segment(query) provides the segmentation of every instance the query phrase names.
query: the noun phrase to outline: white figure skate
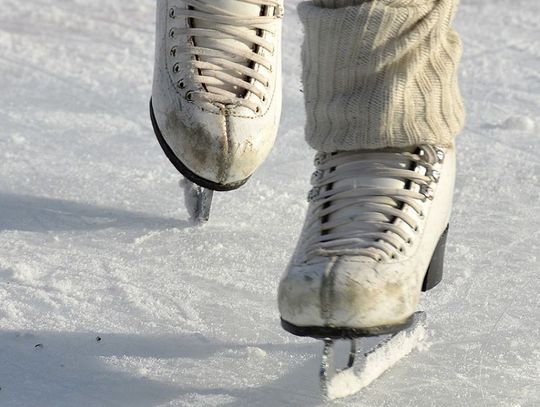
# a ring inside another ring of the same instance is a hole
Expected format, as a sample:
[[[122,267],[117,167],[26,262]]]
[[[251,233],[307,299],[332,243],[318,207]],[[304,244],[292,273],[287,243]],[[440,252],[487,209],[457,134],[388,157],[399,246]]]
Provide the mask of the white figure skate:
[[[423,337],[425,315],[416,313],[421,291],[429,290],[441,281],[446,238],[451,209],[455,175],[455,152],[453,147],[444,149],[426,145],[405,152],[391,149],[375,151],[341,152],[330,154],[318,153],[316,159],[316,170],[312,178],[313,188],[310,193],[307,218],[293,258],[280,283],[278,299],[283,328],[296,335],[314,337],[326,341],[321,374],[323,389],[327,395],[337,394],[330,389],[332,381],[331,355],[334,340],[374,336],[391,335],[383,340],[389,345],[403,343],[392,355],[409,353],[415,346],[415,340]],[[387,361],[384,369],[376,374],[366,375],[364,368],[354,368],[354,357],[345,372],[374,379],[393,363]],[[351,386],[356,391],[370,381],[362,379],[362,385]]]
[[[213,191],[226,191],[236,189],[245,183],[270,152],[276,136],[281,107],[281,64],[280,60],[282,0],[157,0],[157,28],[154,79],[150,109],[153,126],[160,144],[168,158],[187,180],[184,184],[194,198],[185,200],[196,204],[189,209],[198,220],[207,220]]]

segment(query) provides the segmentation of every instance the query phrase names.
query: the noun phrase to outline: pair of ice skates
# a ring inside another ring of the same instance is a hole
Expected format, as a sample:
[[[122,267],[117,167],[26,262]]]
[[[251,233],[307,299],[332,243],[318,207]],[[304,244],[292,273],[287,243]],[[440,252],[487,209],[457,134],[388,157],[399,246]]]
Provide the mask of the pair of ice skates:
[[[368,336],[390,335],[389,343],[399,341],[400,353],[406,353],[414,348],[414,339],[423,328],[424,316],[416,312],[421,292],[434,287],[441,280],[445,240],[449,222],[455,172],[455,156],[453,148],[422,145],[404,149],[394,149],[317,153],[307,216],[296,250],[280,284],[278,298],[283,328],[296,335],[318,338],[325,341],[321,377],[326,394],[333,379],[331,365],[333,341],[337,339],[352,339]],[[192,217],[207,221],[213,191],[227,191],[241,187],[267,156],[275,140],[281,108],[281,68],[280,63],[282,0],[159,0],[157,13],[156,61],[152,99],[150,107],[153,126],[161,146],[172,163],[185,177],[186,201]],[[355,358],[351,355],[349,372],[353,367]]]

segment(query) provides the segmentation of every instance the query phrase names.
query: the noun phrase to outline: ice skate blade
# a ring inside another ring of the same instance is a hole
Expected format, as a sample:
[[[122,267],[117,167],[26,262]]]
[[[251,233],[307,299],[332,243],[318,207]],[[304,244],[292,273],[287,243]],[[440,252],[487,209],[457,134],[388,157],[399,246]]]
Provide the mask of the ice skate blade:
[[[213,195],[213,191],[200,186],[186,179],[181,179],[180,184],[184,191],[184,200],[185,206],[192,220],[199,224],[205,224],[209,219],[211,206]]]
[[[358,357],[356,340],[352,339],[347,366],[343,369],[337,370],[334,366],[334,339],[325,339],[320,371],[320,378],[321,390],[324,396],[331,399],[346,397],[356,393],[370,384],[401,359],[420,346],[426,335],[426,317],[424,312],[416,312],[410,325],[401,331],[380,338],[379,342],[369,350],[364,352],[362,357]]]

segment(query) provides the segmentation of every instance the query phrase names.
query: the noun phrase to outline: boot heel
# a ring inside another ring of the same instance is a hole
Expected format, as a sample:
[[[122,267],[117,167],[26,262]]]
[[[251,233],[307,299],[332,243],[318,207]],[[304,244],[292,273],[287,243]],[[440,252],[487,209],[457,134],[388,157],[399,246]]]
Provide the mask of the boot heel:
[[[444,256],[446,243],[449,227],[448,225],[445,230],[441,236],[434,252],[429,266],[423,282],[422,291],[425,292],[432,289],[440,283],[442,279],[443,273]]]

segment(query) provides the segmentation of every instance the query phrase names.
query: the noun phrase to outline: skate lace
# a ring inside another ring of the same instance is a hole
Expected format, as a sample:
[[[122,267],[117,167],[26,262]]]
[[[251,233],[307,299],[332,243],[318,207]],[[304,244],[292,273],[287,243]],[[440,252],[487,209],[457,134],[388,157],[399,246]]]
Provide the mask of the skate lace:
[[[403,250],[405,244],[410,244],[424,216],[422,203],[432,198],[431,182],[438,182],[439,173],[434,167],[444,159],[444,151],[432,146],[422,146],[415,152],[342,152],[334,154],[318,153],[315,162],[317,168],[312,178],[313,189],[309,193],[310,210],[305,229],[305,253],[307,257],[318,256],[352,255],[367,256],[377,261],[397,257]],[[361,181],[368,179],[372,181],[377,178],[401,181],[405,187],[400,188],[372,186],[377,183]],[[335,186],[336,182],[349,181],[341,186]],[[412,208],[414,212],[405,211],[406,206]]]
[[[190,100],[196,100],[235,106],[245,106],[257,114],[262,110],[261,104],[247,99],[248,92],[256,95],[260,102],[265,101],[269,85],[269,79],[255,68],[258,64],[271,72],[274,68],[271,61],[260,53],[260,49],[265,49],[272,55],[275,51],[275,45],[263,37],[262,33],[266,31],[275,35],[276,26],[275,21],[283,16],[283,8],[279,0],[241,0],[247,3],[263,6],[272,7],[274,11],[272,16],[245,16],[234,14],[215,5],[209,4],[200,0],[183,0],[188,8],[171,7],[170,12],[170,18],[185,18],[214,23],[213,28],[198,28],[188,25],[187,29],[178,29],[175,33],[187,35],[190,40],[187,44],[179,46],[179,51],[194,56],[193,65],[196,69],[195,80],[204,86],[204,91],[190,91],[186,96]],[[219,47],[212,48],[199,46],[193,41],[194,37],[217,39],[233,39],[241,41],[246,41],[253,44],[253,49],[247,50],[233,43],[225,44],[220,42]],[[240,96],[218,86],[228,84],[244,90]],[[249,64],[234,62],[230,55],[247,60]],[[201,56],[212,57],[212,62],[200,60]],[[257,32],[242,30],[238,28],[247,28]],[[229,71],[235,71],[238,75],[232,75]],[[256,86],[256,82],[260,82],[263,86]]]

